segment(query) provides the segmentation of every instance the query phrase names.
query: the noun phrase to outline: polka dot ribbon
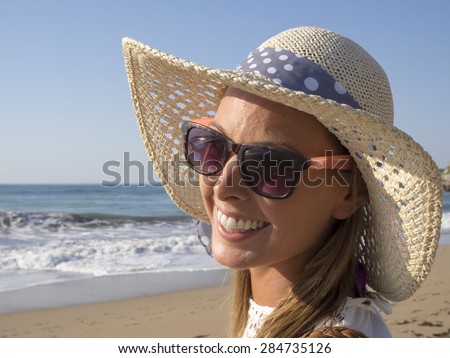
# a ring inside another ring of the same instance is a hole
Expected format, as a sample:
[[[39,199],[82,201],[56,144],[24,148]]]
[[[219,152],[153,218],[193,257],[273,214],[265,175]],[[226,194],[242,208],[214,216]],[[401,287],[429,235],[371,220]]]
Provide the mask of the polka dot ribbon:
[[[301,91],[308,94],[321,96],[323,98],[333,100],[339,103],[348,105],[356,109],[361,109],[359,105],[341,84],[337,81],[328,73],[313,62],[299,55],[283,49],[275,48],[259,48],[248,55],[247,59],[240,64],[236,69],[247,72],[256,72],[271,79],[276,83],[286,88],[296,91]]]

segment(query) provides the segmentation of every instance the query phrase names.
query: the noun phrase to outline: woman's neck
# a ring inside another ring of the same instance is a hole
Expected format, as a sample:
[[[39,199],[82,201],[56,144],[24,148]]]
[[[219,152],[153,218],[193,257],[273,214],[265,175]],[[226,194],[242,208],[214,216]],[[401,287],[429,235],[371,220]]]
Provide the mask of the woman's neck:
[[[281,272],[278,269],[271,267],[250,268],[252,294],[252,298],[258,305],[265,306],[275,307],[285,295],[286,292],[295,280],[296,274],[288,274]]]

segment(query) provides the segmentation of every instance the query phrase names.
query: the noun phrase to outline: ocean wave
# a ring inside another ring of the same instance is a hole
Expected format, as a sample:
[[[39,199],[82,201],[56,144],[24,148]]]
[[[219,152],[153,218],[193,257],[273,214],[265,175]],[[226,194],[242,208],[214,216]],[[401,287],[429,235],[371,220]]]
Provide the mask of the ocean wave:
[[[441,228],[441,232],[445,234],[449,234],[450,232],[450,212],[444,212],[442,216]]]
[[[115,217],[89,214],[41,213],[33,213],[1,212],[0,245],[0,276],[34,272],[55,272],[101,276],[104,275],[179,269],[200,269],[212,267],[214,261],[205,252],[196,235],[195,220],[175,217],[151,218]]]
[[[0,264],[0,272],[38,271],[55,270],[63,272],[72,272],[96,275],[104,275],[118,273],[140,272],[173,268],[185,265],[194,265],[203,256],[207,258],[207,256],[195,235],[187,235],[183,237],[177,236],[154,238],[144,238],[124,237],[119,240],[107,237],[100,238],[91,237],[55,238],[30,245],[14,245],[2,248]]]
[[[163,216],[125,216],[96,213],[76,213],[54,212],[31,212],[9,211],[0,211],[0,231],[7,231],[25,229],[33,229],[52,232],[76,228],[92,229],[97,228],[118,227],[133,224],[144,224],[171,223],[176,224],[193,220],[184,216],[175,215]]]
[[[95,275],[149,271],[159,269],[171,269],[186,265],[195,265],[199,255],[208,257],[198,241],[195,229],[195,219],[177,216],[141,217],[111,215],[88,213],[84,214],[0,211],[0,274],[18,272],[57,270],[62,272],[81,273]]]

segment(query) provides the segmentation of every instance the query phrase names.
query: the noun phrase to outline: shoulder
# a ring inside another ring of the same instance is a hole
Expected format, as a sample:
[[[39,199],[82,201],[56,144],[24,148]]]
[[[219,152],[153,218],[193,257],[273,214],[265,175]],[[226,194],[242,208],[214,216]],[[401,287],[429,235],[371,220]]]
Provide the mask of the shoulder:
[[[324,326],[345,327],[360,331],[370,338],[388,338],[392,337],[388,327],[381,313],[382,308],[385,313],[390,313],[390,309],[389,304],[378,297],[365,297],[361,298],[347,298],[346,301],[341,310],[336,317],[324,321],[315,327],[318,328]]]

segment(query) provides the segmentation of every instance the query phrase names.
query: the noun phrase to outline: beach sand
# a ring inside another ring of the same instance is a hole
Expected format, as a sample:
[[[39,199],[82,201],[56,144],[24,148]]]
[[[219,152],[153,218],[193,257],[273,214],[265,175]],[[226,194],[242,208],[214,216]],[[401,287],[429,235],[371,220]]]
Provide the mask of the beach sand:
[[[423,284],[413,296],[406,301],[392,304],[393,313],[387,317],[388,324],[394,337],[450,337],[450,245],[439,247],[435,261],[429,276]]]
[[[137,337],[226,337],[226,315],[228,308],[225,303],[229,293],[229,286],[207,288],[118,301],[107,302],[13,313],[0,314],[0,337]]]
[[[225,285],[218,287],[206,288],[124,300],[28,311],[0,314],[0,337],[176,337],[225,337],[227,333],[230,286]],[[403,303],[393,303],[393,314],[387,317],[388,324],[394,337],[450,337],[450,246],[440,246],[435,263],[429,277],[413,297]]]

